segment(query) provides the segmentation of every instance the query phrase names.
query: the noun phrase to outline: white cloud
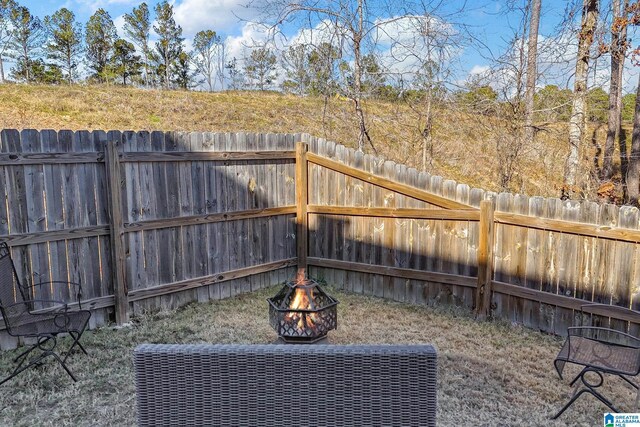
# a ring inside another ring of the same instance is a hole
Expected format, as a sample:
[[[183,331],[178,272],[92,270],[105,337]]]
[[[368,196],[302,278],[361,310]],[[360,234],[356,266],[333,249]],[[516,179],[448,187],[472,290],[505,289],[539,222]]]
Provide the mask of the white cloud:
[[[68,0],[67,3],[69,9],[74,10],[73,6],[70,5],[70,3],[74,3],[78,5],[87,10],[91,11],[91,13],[95,12],[98,8],[102,8],[108,10],[110,5],[129,6],[136,6],[141,3],[141,0]]]
[[[247,0],[184,0],[175,2],[174,9],[176,22],[183,28],[184,36],[191,37],[199,31],[204,30],[211,29],[217,32],[229,33],[236,29],[240,21],[250,19],[255,15],[255,11],[244,6]]]
[[[322,43],[329,43],[337,47],[341,44],[340,36],[338,36],[339,32],[334,23],[328,20],[323,20],[317,24],[312,28],[302,28],[288,41],[288,45],[292,46],[297,45],[318,45]]]
[[[271,45],[273,44],[273,33],[263,26],[252,23],[245,23],[242,28],[240,36],[228,36],[225,41],[227,50],[227,57],[230,58],[236,57],[240,61],[245,57],[246,52],[256,46]],[[282,46],[283,42],[281,40],[278,47]]]
[[[484,75],[489,71],[490,67],[487,65],[474,65],[469,72],[469,75],[474,76],[480,75]]]
[[[415,76],[428,62],[439,65],[438,70],[434,70],[436,80],[443,79],[452,72],[454,61],[463,53],[458,41],[459,37],[456,30],[450,23],[435,17],[412,15],[393,17],[384,21],[380,20],[376,21],[377,29],[374,40],[380,64],[388,74],[390,78],[399,79],[406,82],[412,82]]]
[[[121,16],[116,17],[113,21],[119,36],[121,38],[127,39],[126,36],[124,29],[125,22],[124,15],[119,15]]]

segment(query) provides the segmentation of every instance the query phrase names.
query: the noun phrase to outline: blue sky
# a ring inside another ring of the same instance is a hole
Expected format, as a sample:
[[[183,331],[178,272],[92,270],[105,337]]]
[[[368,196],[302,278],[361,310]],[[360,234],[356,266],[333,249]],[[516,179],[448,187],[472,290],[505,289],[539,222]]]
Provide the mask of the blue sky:
[[[255,16],[255,12],[242,7],[248,0],[173,0],[177,23],[183,27],[185,38],[190,39],[198,30],[212,29],[229,38],[229,42],[237,48],[256,36],[255,32],[237,17],[249,19]],[[475,0],[451,0],[445,3],[448,11],[457,10],[462,3],[466,5],[466,13],[449,15],[447,19],[469,26],[472,33],[489,48],[494,56],[503,53],[507,43],[513,36],[513,27],[517,27],[520,17],[515,13],[505,13],[505,1]],[[65,7],[73,11],[80,22],[86,22],[91,14],[101,7],[108,11],[119,28],[123,23],[122,15],[141,3],[137,0],[17,0],[41,17],[51,14],[61,7]],[[563,0],[542,0],[543,7],[540,31],[541,39],[554,35],[564,15],[567,2]],[[490,63],[488,50],[480,51],[476,48],[465,48],[460,57],[459,79],[464,80],[470,72],[483,71]],[[627,71],[625,90],[632,90],[636,83],[637,71],[629,66]],[[556,81],[550,81],[545,83],[556,83],[562,86],[570,85],[566,71],[560,70]],[[290,26],[282,28],[287,36],[292,36],[297,32],[297,28]],[[159,0],[150,0],[146,2],[152,10]]]

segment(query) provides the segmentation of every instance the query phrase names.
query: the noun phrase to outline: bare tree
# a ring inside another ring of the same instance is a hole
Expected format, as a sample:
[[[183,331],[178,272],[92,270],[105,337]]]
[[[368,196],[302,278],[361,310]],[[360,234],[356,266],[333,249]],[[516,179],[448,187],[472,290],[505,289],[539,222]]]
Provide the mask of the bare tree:
[[[533,122],[534,102],[534,96],[536,87],[537,71],[537,52],[538,36],[541,8],[541,0],[530,0],[529,4],[530,8],[530,15],[527,58],[525,106],[525,143],[529,145],[533,142],[534,134]]]
[[[9,49],[11,42],[13,33],[11,28],[10,21],[12,11],[17,5],[11,0],[0,0],[0,83],[5,82],[4,61],[5,52]]]
[[[227,51],[226,46],[226,42],[220,37],[218,37],[215,44],[215,57],[216,61],[215,65],[217,78],[220,83],[221,90],[225,90],[225,68],[227,64],[226,55]]]
[[[214,89],[216,77],[215,75],[216,69],[216,48],[219,43],[219,38],[214,30],[202,30],[197,33],[194,38],[193,43],[194,50],[192,55],[194,59],[193,62],[199,74],[201,74],[205,79],[209,91],[213,91]]]
[[[565,161],[564,184],[562,190],[562,198],[569,198],[576,190],[577,179],[579,168],[579,157],[585,134],[587,105],[586,101],[588,72],[591,46],[593,42],[599,11],[599,0],[583,0],[582,17],[580,31],[578,35],[578,49],[574,79],[574,90],[571,116],[569,126],[569,153]]]
[[[415,133],[418,140],[418,148],[421,153],[421,167],[425,170],[432,165],[436,154],[433,133],[434,123],[440,110],[448,95],[447,85],[455,74],[452,58],[456,55],[455,51],[465,44],[463,38],[454,27],[432,11],[422,11],[423,13],[407,17],[398,23],[402,28],[406,28],[411,36],[392,41],[390,51],[391,61],[386,61],[395,65],[408,63],[413,65],[406,68],[402,67],[398,70],[392,68],[385,71],[398,81],[401,96],[415,117]],[[447,106],[453,108],[452,104]]]
[[[627,20],[625,16],[628,5],[628,0],[612,0],[613,17],[613,21],[611,25],[611,41],[608,49],[610,54],[611,67],[609,97],[608,122],[607,135],[604,149],[603,164],[601,175],[601,180],[608,181],[612,179],[613,173],[613,162],[615,143],[615,139],[619,136],[622,108],[621,98],[622,82],[622,72],[624,65],[626,49],[626,44]]]
[[[626,181],[627,187],[626,196],[626,202],[640,207],[640,80],[639,80],[636,93],[635,110],[633,124],[633,128],[631,150],[629,157],[629,163],[626,175]]]
[[[363,108],[363,75],[365,71],[363,65],[363,60],[366,55],[366,45],[372,41],[372,36],[377,28],[389,21],[381,18],[375,11],[376,6],[389,6],[390,0],[379,4],[370,0],[329,0],[321,2],[314,0],[259,0],[250,3],[260,10],[262,23],[275,29],[283,23],[298,20],[302,26],[309,26],[313,23],[323,23],[323,31],[330,33],[330,38],[338,44],[342,51],[348,53],[342,65],[349,65],[350,71],[346,80],[347,84],[343,86],[343,94],[352,101],[359,128],[358,149],[362,151],[366,143],[371,147],[373,151],[377,152],[369,132]],[[398,19],[397,15],[390,20]]]

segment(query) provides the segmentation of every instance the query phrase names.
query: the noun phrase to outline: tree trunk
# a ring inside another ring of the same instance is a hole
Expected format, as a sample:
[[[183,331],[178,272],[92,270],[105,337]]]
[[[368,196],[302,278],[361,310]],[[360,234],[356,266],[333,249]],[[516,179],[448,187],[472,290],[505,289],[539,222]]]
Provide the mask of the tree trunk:
[[[426,116],[425,125],[422,131],[423,144],[422,151],[422,170],[425,171],[427,170],[427,158],[430,164],[433,160],[432,134],[431,136],[432,122],[431,112],[432,98],[431,89],[429,88],[427,92],[426,98],[425,113]]]
[[[636,95],[635,109],[633,127],[631,150],[629,157],[628,168],[626,176],[627,190],[626,202],[640,207],[640,78],[639,80]]]
[[[622,69],[624,58],[624,45],[626,38],[626,34],[622,35],[622,30],[620,26],[616,24],[615,20],[621,18],[629,0],[625,0],[622,6],[623,0],[612,0],[614,24],[612,24],[610,54],[611,67],[609,97],[608,126],[603,158],[603,166],[601,176],[601,181],[610,181],[613,176],[613,160],[615,145],[615,141],[619,131],[621,118],[621,87]]]
[[[525,102],[525,143],[529,146],[532,144],[534,136],[533,120],[534,98],[537,74],[537,46],[541,7],[541,0],[530,0],[531,14],[529,28],[527,63],[526,75],[527,74]]]
[[[362,70],[361,45],[364,29],[363,0],[358,0],[358,27],[355,34],[353,34],[354,52],[354,91],[353,98],[356,113],[359,123],[358,150],[363,152],[365,140],[369,143],[376,155],[377,151],[368,133],[364,114],[361,103],[362,93]]]
[[[599,0],[583,0],[583,7],[581,27],[576,64],[573,100],[569,128],[569,153],[566,160],[562,193],[562,198],[569,198],[576,190],[577,177],[579,168],[579,158],[585,133],[586,119],[586,102],[589,53],[594,37],[594,31],[597,24]]]
[[[169,71],[170,63],[168,57],[169,56],[165,57],[165,88],[167,91],[170,87],[170,69]]]
[[[5,81],[5,77],[3,60],[1,54],[0,57],[0,83],[4,83]]]
[[[67,52],[67,62],[68,80],[68,84],[71,85],[72,81],[72,57],[70,52],[71,51]]]
[[[26,76],[26,81],[27,83],[31,83],[31,75],[30,71],[31,67],[29,65],[28,67],[29,60],[28,53],[28,47],[26,43],[23,43],[22,47],[22,51],[25,64]]]

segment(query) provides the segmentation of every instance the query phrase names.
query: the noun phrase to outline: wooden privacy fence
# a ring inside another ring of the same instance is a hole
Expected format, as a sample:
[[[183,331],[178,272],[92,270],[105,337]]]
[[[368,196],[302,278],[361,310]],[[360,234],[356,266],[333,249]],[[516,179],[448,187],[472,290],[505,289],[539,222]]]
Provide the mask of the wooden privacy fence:
[[[573,322],[576,309],[587,300],[640,309],[640,235],[637,209],[486,192],[349,149],[308,135],[99,131],[3,130],[0,134],[0,240],[9,242],[19,275],[25,284],[51,280],[80,281],[94,313],[92,327],[106,322],[113,312],[118,323],[126,322],[132,312],[175,307],[190,301],[222,298],[274,284],[294,276],[296,263],[310,274],[350,291],[414,303],[450,303],[474,309],[480,317],[494,316],[562,335]],[[70,300],[69,291],[44,288],[37,298]],[[639,320],[612,316],[614,325],[627,329]],[[16,344],[0,330],[0,348]]]
[[[83,283],[84,298],[93,311],[92,326],[105,323],[113,312],[118,323],[125,323],[132,311],[173,307],[195,300],[218,299],[277,283],[293,275],[295,262],[295,135],[220,134],[210,133],[93,131],[3,130],[0,135],[0,193],[3,197],[0,209],[0,239],[9,243],[21,282],[29,284],[52,280],[68,280]],[[67,289],[33,288],[35,298],[73,300]],[[0,334],[0,347],[12,347],[17,343],[2,330]]]
[[[351,291],[419,304],[445,302],[473,308],[479,318],[493,317],[502,318],[553,333],[562,334],[574,323],[578,311],[583,304],[595,302],[640,309],[640,243],[639,216],[636,208],[515,195],[490,193],[367,155],[325,141],[311,140],[309,152],[298,161],[306,164],[308,192],[298,196],[299,203],[306,202],[307,206],[297,212],[298,224],[308,224],[308,240],[299,250],[300,262],[306,260],[312,274]],[[637,329],[640,317],[624,318],[614,310],[600,320],[620,329]]]

